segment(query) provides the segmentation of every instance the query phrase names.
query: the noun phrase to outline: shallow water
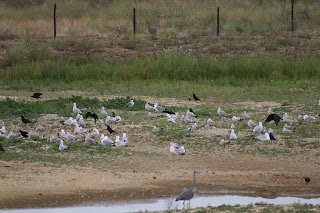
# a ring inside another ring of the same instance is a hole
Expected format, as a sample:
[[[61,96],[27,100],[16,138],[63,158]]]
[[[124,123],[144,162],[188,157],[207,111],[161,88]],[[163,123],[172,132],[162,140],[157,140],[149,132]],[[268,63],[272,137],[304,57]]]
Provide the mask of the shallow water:
[[[0,213],[57,213],[85,213],[89,212],[102,213],[110,212],[115,213],[131,212],[148,211],[157,211],[175,209],[183,209],[183,201],[175,202],[173,198],[164,198],[166,199],[150,200],[144,200],[139,202],[131,203],[123,203],[108,205],[108,204],[96,206],[80,206],[72,207],[54,208],[32,209],[3,210],[0,210]],[[191,208],[212,206],[227,205],[238,205],[236,204],[245,205],[258,203],[279,204],[281,205],[297,203],[304,204],[313,204],[315,205],[320,204],[320,198],[310,198],[288,197],[278,197],[273,199],[258,197],[241,196],[233,195],[221,195],[219,196],[198,196],[192,199],[191,204]]]

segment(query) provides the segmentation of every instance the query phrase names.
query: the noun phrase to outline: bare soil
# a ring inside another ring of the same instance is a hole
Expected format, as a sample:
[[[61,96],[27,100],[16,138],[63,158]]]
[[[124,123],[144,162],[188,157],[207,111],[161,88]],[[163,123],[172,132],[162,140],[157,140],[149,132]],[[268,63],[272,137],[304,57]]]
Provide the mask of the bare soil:
[[[194,155],[157,157],[151,158],[136,157],[126,166],[109,166],[100,168],[72,166],[51,167],[43,163],[1,162],[1,181],[0,208],[19,208],[54,207],[95,203],[117,202],[150,198],[175,197],[184,189],[192,186],[192,174],[194,170],[200,171],[197,180],[197,194],[218,194],[227,190],[234,194],[246,192],[251,195],[257,195],[271,198],[282,195],[319,196],[319,176],[320,166],[318,161],[290,158],[283,158],[273,159],[261,157],[230,156],[226,152],[226,156],[200,156]],[[303,176],[310,176],[312,181],[305,183]]]

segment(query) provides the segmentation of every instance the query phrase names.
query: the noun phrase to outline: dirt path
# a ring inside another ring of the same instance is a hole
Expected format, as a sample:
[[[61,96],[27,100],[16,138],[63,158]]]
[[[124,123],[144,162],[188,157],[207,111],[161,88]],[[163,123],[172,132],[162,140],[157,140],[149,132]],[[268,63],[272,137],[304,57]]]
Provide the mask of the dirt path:
[[[112,202],[118,201],[177,196],[183,189],[192,186],[192,174],[194,170],[200,171],[197,181],[197,194],[215,194],[227,190],[247,191],[253,195],[272,197],[283,195],[302,195],[319,194],[320,187],[318,184],[320,179],[319,175],[320,167],[319,162],[288,158],[271,159],[259,157],[254,158],[229,156],[221,157],[214,157],[190,155],[182,156],[167,156],[148,158],[138,157],[132,161],[102,168],[71,166],[52,167],[42,163],[1,162],[1,179],[0,208],[52,207],[93,203]],[[304,182],[303,176],[310,176],[313,180],[308,184]]]

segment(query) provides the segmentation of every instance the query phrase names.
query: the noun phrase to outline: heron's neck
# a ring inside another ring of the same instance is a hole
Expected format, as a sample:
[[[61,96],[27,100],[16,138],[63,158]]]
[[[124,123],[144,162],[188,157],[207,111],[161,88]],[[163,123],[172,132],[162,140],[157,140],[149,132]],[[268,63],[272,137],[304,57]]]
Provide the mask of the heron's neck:
[[[193,180],[194,178],[193,188],[196,188],[196,173],[194,173]]]

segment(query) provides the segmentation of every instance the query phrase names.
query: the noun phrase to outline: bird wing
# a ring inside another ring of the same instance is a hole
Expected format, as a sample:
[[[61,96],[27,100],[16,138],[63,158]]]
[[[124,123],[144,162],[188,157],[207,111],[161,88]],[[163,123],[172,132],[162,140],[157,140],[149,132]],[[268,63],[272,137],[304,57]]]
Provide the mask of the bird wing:
[[[181,193],[176,199],[176,201],[183,200],[191,200],[189,199],[193,198],[194,194],[194,192],[193,188],[189,189],[188,189]]]

